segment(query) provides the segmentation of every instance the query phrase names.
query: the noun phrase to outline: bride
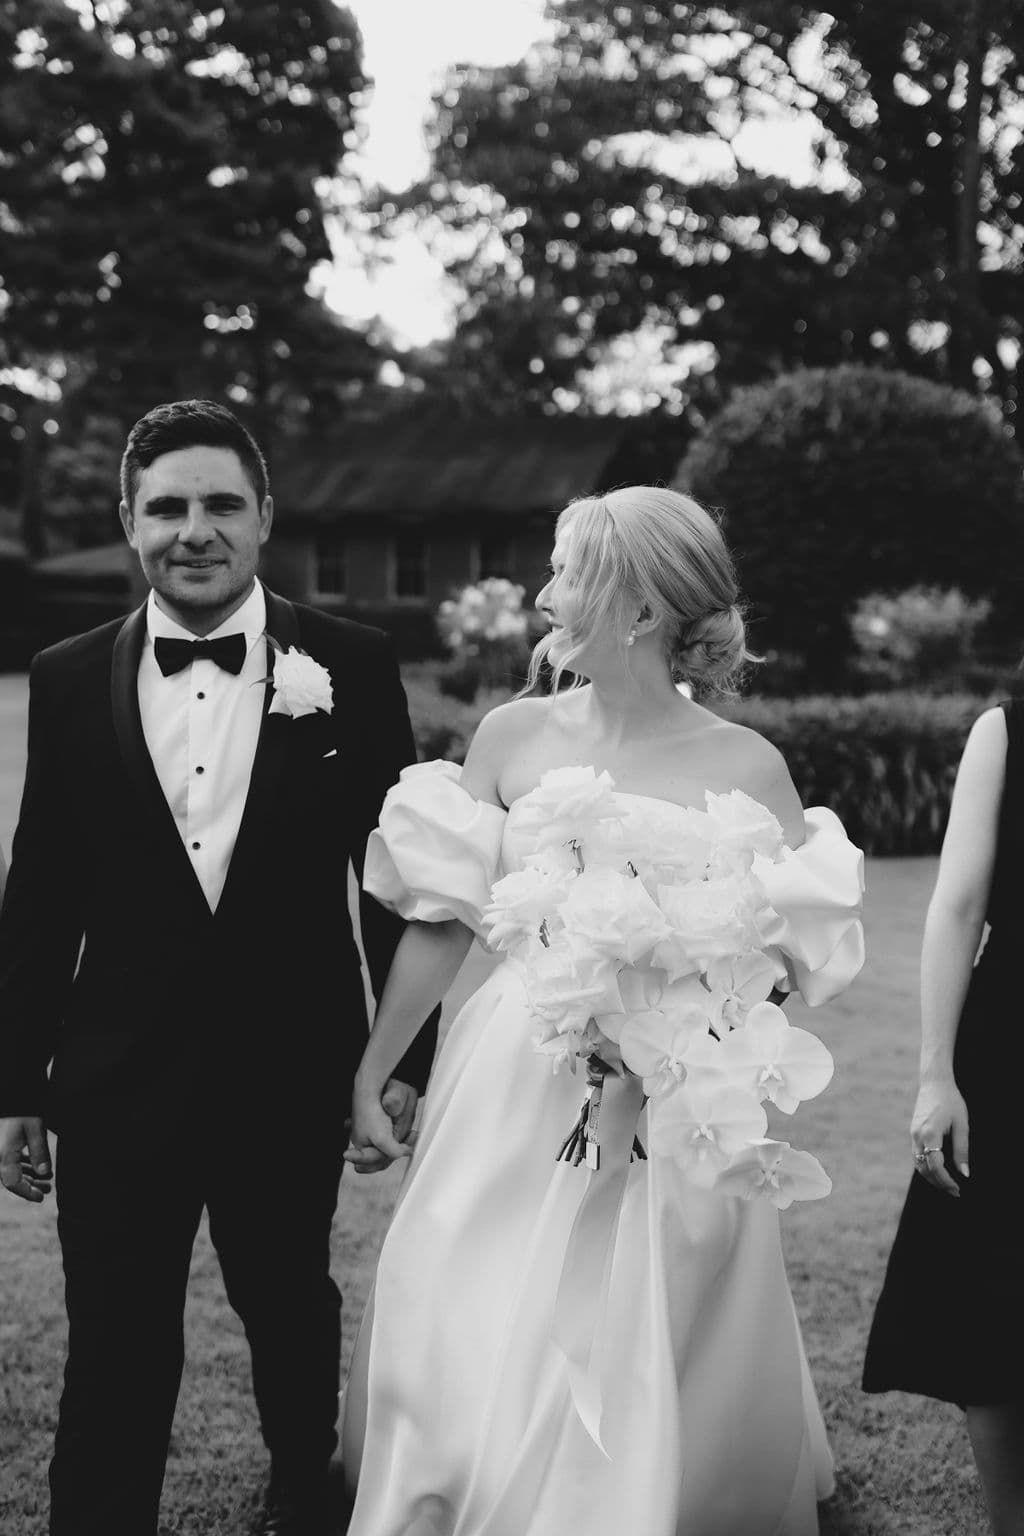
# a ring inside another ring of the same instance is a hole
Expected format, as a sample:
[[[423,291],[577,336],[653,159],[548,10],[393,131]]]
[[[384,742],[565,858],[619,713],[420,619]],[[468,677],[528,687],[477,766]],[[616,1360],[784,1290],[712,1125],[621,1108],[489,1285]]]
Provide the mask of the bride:
[[[554,1158],[579,1112],[585,1082],[537,1050],[521,965],[506,958],[460,1011],[438,1056],[409,1172],[379,1262],[346,1393],[343,1453],[356,1498],[349,1536],[603,1536],[814,1536],[818,1501],[832,1490],[831,1458],[783,1266],[776,1204],[697,1186],[673,1157],[658,1155],[652,1104],[636,1126],[651,1158],[629,1162],[629,1142],[595,1172]],[[624,833],[671,852],[706,795],[741,790],[778,819],[785,846],[764,872],[778,985],[817,1004],[847,986],[862,965],[861,858],[830,811],[803,812],[781,754],[752,730],[724,721],[676,688],[683,677],[699,692],[724,692],[749,657],[732,564],[716,522],[692,500],[669,490],[634,486],[570,504],[558,519],[550,579],[536,600],[551,629],[533,654],[532,680],[545,657],[555,674],[552,698],[520,697],[483,719],[461,771],[446,762],[417,765],[390,792],[366,856],[367,889],[409,919],[355,1083],[349,1162],[368,1172],[406,1154],[380,1104],[382,1086],[429,1012],[450,986],[481,924],[494,880],[522,867],[538,844],[538,819],[527,798],[550,770],[578,767],[609,773]],[[608,1271],[567,1255],[583,1203],[612,1187]],[[567,1357],[565,1334],[585,1334],[602,1405],[595,1419]],[[590,684],[556,692],[563,671]],[[606,1103],[625,1088],[626,1076],[610,1077]],[[561,1280],[575,1264],[569,1307]]]

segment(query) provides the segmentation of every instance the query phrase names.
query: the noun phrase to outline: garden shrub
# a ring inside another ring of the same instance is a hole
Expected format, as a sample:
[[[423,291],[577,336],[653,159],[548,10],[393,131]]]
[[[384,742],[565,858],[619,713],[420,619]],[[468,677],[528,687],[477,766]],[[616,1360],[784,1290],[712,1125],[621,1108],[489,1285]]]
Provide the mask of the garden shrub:
[[[1024,490],[1021,455],[994,407],[964,392],[904,373],[853,366],[802,370],[737,390],[689,448],[673,484],[724,512],[724,529],[739,562],[741,584],[751,604],[752,643],[760,652],[802,657],[811,685],[835,688],[854,647],[849,622],[857,600],[871,592],[897,592],[917,584],[960,588],[968,598],[993,598],[992,633],[1004,643],[1018,638],[1017,617],[1024,605]]]
[[[875,689],[927,686],[948,688],[952,679],[961,677],[977,661],[976,636],[989,617],[991,605],[985,598],[971,602],[957,588],[945,589],[917,585],[897,594],[870,593],[858,600],[850,620],[857,653],[855,668]]]

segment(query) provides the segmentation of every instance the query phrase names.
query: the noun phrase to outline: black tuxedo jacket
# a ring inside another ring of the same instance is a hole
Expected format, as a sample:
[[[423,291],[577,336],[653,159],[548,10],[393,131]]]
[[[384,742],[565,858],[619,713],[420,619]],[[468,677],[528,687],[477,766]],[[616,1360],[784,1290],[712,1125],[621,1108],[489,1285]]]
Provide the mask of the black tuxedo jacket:
[[[189,1116],[210,1105],[222,1117],[343,1117],[368,1028],[359,961],[347,903],[348,860],[361,878],[365,846],[387,790],[416,753],[392,644],[383,632],[288,603],[267,590],[267,632],[284,647],[297,644],[331,672],[335,710],[299,718],[269,713],[269,686],[246,804],[221,900],[211,913],[144,744],[136,678],[146,628],[145,609],[38,654],[31,669],[27,774],[0,928],[0,1115],[44,1114],[53,1129],[102,1112],[143,1125],[188,1128]],[[373,988],[378,997],[404,924],[364,895],[359,916]],[[423,1088],[437,1037],[433,1024],[424,1030],[395,1074]]]

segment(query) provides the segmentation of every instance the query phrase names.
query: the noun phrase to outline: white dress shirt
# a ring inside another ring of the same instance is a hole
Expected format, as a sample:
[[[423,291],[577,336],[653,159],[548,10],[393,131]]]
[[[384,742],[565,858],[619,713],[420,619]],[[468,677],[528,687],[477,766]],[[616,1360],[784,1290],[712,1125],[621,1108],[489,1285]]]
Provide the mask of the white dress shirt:
[[[205,639],[244,631],[247,655],[241,673],[235,677],[207,657],[195,659],[179,672],[164,677],[155,659],[154,638],[161,636],[192,641],[198,638],[163,612],[151,591],[147,609],[147,631],[138,672],[138,693],[143,733],[158,779],[211,910],[215,909],[222,892],[245,805],[260,728],[266,689],[259,683],[268,676],[266,641],[266,601],[259,580],[241,607]]]

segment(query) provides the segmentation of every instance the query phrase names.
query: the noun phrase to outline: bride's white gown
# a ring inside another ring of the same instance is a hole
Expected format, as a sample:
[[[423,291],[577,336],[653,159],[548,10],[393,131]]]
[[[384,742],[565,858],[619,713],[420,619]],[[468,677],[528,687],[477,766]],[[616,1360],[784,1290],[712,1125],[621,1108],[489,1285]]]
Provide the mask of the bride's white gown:
[[[556,1294],[571,1229],[589,1180],[609,1176],[555,1162],[555,1152],[579,1110],[583,1083],[534,1050],[520,973],[507,961],[492,973],[455,1019],[434,1068],[416,1149],[383,1250],[347,1393],[346,1446],[364,1443],[350,1536],[708,1536],[815,1536],[816,1502],[832,1490],[832,1462],[781,1257],[778,1211],[767,1201],[732,1198],[695,1188],[667,1157],[631,1164],[618,1220],[608,1305],[599,1340],[605,1456],[586,1431],[572,1402],[566,1358],[551,1337]],[[365,881],[374,894],[412,920],[461,919],[476,928],[493,879],[520,866],[533,847],[516,815],[476,801],[458,786],[458,770],[437,762],[408,770],[390,794],[368,852]],[[860,857],[830,812],[808,814],[808,842],[780,866],[770,897],[779,915],[791,978],[812,1003],[841,991],[862,964]],[[655,818],[667,839],[679,810],[669,802],[624,793],[619,798],[628,818]]]

